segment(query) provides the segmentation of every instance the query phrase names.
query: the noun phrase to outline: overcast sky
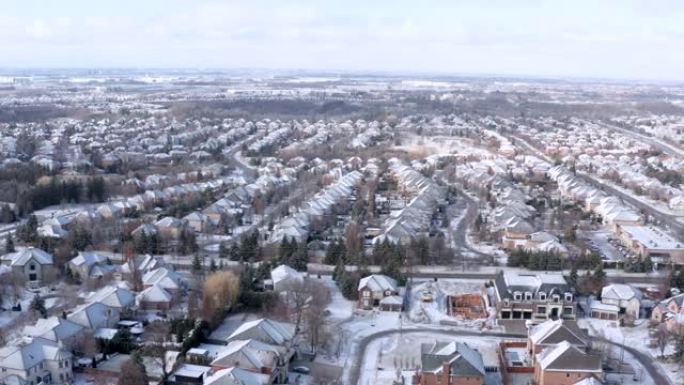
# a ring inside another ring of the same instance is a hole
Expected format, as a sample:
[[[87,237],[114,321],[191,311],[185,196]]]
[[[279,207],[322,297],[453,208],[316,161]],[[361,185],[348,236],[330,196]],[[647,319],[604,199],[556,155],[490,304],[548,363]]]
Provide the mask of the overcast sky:
[[[591,77],[634,79],[684,80],[684,1],[678,0],[586,0],[559,1],[529,0],[424,0],[347,0],[341,1],[277,0],[215,1],[209,0],[0,0],[0,67],[92,67],[245,68],[367,71]]]

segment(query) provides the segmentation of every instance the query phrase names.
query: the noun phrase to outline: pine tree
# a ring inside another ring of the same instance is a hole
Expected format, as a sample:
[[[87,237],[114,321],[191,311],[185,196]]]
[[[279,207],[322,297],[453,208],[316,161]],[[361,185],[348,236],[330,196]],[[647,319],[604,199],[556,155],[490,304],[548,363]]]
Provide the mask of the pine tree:
[[[295,252],[293,260],[293,265],[292,267],[298,271],[306,271],[309,260],[308,255],[308,249],[306,244],[302,243]]]
[[[32,300],[30,304],[30,309],[39,313],[43,318],[47,318],[47,310],[45,306],[45,302],[43,298],[36,294]]]
[[[212,258],[211,257],[209,269],[211,272],[215,272],[217,270],[217,266],[214,259]]]
[[[230,248],[229,251],[228,256],[231,261],[242,261],[243,259],[241,258],[240,251],[240,247],[235,243],[233,243]]]
[[[192,270],[193,274],[200,274],[202,271],[202,264],[198,254],[195,254],[193,258],[192,265]]]
[[[229,249],[227,247],[224,241],[219,244],[219,258],[223,259],[228,258]]]
[[[578,272],[577,267],[573,265],[573,266],[570,272],[569,279],[570,284],[574,287],[576,287],[578,283]]]
[[[338,281],[342,275],[345,271],[345,267],[343,264],[341,260],[339,260],[333,271],[333,280]]]
[[[13,239],[11,235],[11,234],[8,233],[7,237],[6,235],[5,246],[5,253],[11,253],[15,252],[15,247]]]

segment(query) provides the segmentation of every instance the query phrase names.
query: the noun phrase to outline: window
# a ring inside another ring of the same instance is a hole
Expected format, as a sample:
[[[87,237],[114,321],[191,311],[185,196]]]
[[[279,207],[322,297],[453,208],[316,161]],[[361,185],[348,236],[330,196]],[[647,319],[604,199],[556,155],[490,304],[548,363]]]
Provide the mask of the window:
[[[565,301],[567,302],[571,302],[573,301],[573,297],[571,293],[565,293]]]
[[[560,296],[558,294],[554,294],[552,298],[554,303],[558,303],[560,300]]]
[[[30,266],[30,270],[33,271],[35,271],[36,267],[35,264],[32,263]]]
[[[37,275],[34,273],[30,273],[29,276],[29,281],[36,281],[37,279]]]
[[[546,307],[544,306],[538,306],[537,309],[537,313],[540,314],[546,314]]]
[[[525,292],[524,295],[525,301],[530,301],[532,298],[532,293],[528,292]]]
[[[522,294],[519,292],[515,292],[514,295],[514,300],[516,301],[520,301],[522,297]]]
[[[545,301],[547,297],[546,293],[544,292],[539,292],[538,296],[541,301]]]

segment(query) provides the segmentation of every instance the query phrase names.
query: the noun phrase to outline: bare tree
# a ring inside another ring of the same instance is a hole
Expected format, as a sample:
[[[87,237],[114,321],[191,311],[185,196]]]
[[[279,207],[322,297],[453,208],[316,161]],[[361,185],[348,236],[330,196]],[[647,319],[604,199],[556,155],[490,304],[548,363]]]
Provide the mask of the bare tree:
[[[229,271],[218,271],[208,276],[203,285],[202,313],[206,320],[210,320],[216,316],[219,310],[226,310],[235,304],[240,294],[240,282],[239,278]]]
[[[128,263],[131,272],[127,279],[128,283],[131,285],[131,289],[138,292],[143,290],[142,273],[137,267],[134,259],[131,259]]]
[[[135,354],[121,365],[120,375],[117,384],[120,385],[148,385],[148,378],[143,364],[141,358],[137,358],[137,354]]]
[[[329,289],[319,282],[314,282],[316,289],[312,294],[304,313],[305,321],[308,330],[311,349],[313,351],[319,346],[324,338],[321,338],[324,333],[325,327],[326,308],[330,302],[331,298]]]
[[[93,331],[86,330],[82,333],[80,333],[72,339],[69,345],[70,349],[78,353],[83,356],[88,357],[94,357],[98,352],[98,346],[96,340],[93,335]]]
[[[24,292],[26,281],[25,275],[19,272],[13,271],[13,272],[3,275],[3,279],[7,279],[8,290],[14,306],[21,299]]]
[[[664,357],[664,352],[669,342],[670,334],[667,328],[667,324],[662,323],[657,327],[655,335],[656,344],[661,353],[661,357]]]
[[[145,345],[141,349],[142,354],[149,358],[148,363],[155,366],[161,370],[164,380],[173,371],[179,352],[168,350],[168,345],[172,343],[170,336],[170,323],[162,321],[154,321],[146,326],[145,331],[147,337]]]
[[[306,309],[320,292],[324,292],[328,289],[321,283],[309,278],[305,278],[301,280],[292,280],[285,285],[284,286],[283,291],[285,294],[285,301],[288,309],[295,324],[295,334],[299,334],[304,313]]]

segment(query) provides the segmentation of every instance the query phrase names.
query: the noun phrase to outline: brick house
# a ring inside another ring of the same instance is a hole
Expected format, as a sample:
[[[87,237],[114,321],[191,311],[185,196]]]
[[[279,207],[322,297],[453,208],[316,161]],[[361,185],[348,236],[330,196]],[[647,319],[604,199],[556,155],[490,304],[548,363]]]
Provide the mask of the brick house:
[[[593,377],[602,379],[604,375],[602,368],[602,360],[600,356],[590,354],[566,341],[551,347],[546,348],[535,356],[536,360],[534,375],[534,383],[537,385],[572,385],[587,378]]]
[[[414,378],[414,382],[423,385],[483,385],[485,380],[485,372],[483,360],[480,353],[466,344],[460,342],[440,343],[436,342],[421,345],[421,369]]]

